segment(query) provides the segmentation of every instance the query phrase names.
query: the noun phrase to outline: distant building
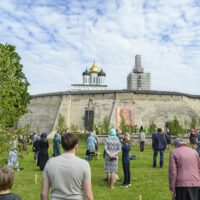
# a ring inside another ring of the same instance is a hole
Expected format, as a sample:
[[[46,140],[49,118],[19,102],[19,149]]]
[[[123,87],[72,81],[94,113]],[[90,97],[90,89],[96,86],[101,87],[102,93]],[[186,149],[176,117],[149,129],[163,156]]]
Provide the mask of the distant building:
[[[149,73],[144,73],[144,70],[142,66],[141,65],[141,55],[136,55],[135,58],[135,67],[134,67],[132,72],[127,76],[127,89],[130,90],[151,90],[151,74]]]
[[[106,76],[106,74],[103,70],[102,68],[98,68],[95,64],[95,61],[92,66],[91,66],[89,70],[86,67],[86,70],[82,73],[83,83],[81,84],[72,84],[72,89],[73,91],[88,90],[105,90],[107,87],[107,85],[104,85],[105,80]]]

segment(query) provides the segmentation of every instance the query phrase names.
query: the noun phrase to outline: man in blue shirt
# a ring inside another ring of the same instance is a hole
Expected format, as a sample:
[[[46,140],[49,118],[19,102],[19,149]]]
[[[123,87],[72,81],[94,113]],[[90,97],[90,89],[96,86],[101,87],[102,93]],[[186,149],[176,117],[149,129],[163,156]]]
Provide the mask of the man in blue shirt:
[[[157,156],[159,151],[160,153],[160,168],[164,167],[163,166],[164,160],[164,151],[166,147],[167,143],[166,137],[165,136],[163,132],[162,134],[162,129],[160,128],[158,128],[157,132],[153,133],[152,136],[152,147],[154,151],[153,158],[153,167],[156,168],[157,162]]]

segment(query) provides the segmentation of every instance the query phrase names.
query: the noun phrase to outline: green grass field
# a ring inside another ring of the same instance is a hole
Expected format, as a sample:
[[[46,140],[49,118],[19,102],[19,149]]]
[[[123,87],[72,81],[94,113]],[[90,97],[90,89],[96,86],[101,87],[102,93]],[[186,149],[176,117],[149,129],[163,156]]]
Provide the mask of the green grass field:
[[[120,188],[120,184],[122,183],[123,176],[121,160],[121,155],[120,153],[119,168],[119,173],[120,181],[116,182],[114,190],[110,190],[107,186],[106,181],[104,180],[103,157],[103,146],[100,144],[99,149],[100,153],[99,160],[92,160],[90,164],[92,172],[92,182],[94,197],[95,200],[161,200],[170,200],[171,198],[168,183],[168,168],[169,152],[167,149],[165,152],[165,157],[164,168],[152,168],[152,151],[151,147],[146,145],[144,152],[139,152],[139,146],[131,146],[131,154],[135,154],[138,159],[131,161],[131,182],[132,186],[128,188]],[[33,159],[33,152],[29,152],[25,157],[20,164],[24,169],[23,171],[16,171],[16,179],[13,188],[13,192],[21,195],[23,200],[39,200],[40,198],[41,178],[42,174],[36,165]],[[80,142],[79,147],[78,156],[85,158],[85,144],[82,142]],[[52,146],[49,150],[49,155],[52,155]]]

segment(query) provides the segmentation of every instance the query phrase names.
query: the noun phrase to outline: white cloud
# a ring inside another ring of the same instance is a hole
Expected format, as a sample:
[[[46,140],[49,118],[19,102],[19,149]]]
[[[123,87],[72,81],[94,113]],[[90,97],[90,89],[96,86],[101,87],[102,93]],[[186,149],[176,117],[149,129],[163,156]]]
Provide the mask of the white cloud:
[[[110,89],[122,89],[126,88],[126,78],[128,74],[132,69],[134,65],[134,54],[142,54],[142,63],[145,71],[150,72],[152,77],[152,89],[185,92],[199,94],[200,90],[200,80],[198,76],[200,71],[199,64],[200,40],[199,5],[189,0],[175,0],[164,1],[142,0],[100,1],[96,0],[92,1],[80,1],[76,0],[70,1],[61,0],[57,1],[51,0],[38,1],[12,0],[2,0],[0,6],[0,21],[1,43],[10,43],[16,46],[19,53],[22,58],[22,62],[24,66],[24,71],[31,85],[29,90],[32,94],[48,92],[62,91],[69,90],[72,83],[81,83],[82,79],[81,75],[85,68],[91,66],[94,59],[97,65],[103,68],[107,75],[107,83]]]

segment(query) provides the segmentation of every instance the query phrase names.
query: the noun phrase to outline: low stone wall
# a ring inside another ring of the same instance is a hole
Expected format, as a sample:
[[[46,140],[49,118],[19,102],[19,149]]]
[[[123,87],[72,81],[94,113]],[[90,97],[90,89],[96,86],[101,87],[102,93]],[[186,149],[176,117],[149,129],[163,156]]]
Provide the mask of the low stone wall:
[[[136,145],[139,144],[139,135],[135,134],[133,135],[131,135],[131,143],[132,145]],[[147,135],[146,138],[145,144],[147,144],[151,145],[152,143],[152,137],[151,135]],[[99,135],[98,138],[99,143],[102,144],[106,137],[108,137],[108,135]],[[189,137],[187,136],[183,136],[185,137],[182,137],[187,144],[189,144]],[[174,136],[171,136],[171,144],[174,144],[174,140],[178,137]],[[123,138],[123,135],[120,135],[120,138]]]

